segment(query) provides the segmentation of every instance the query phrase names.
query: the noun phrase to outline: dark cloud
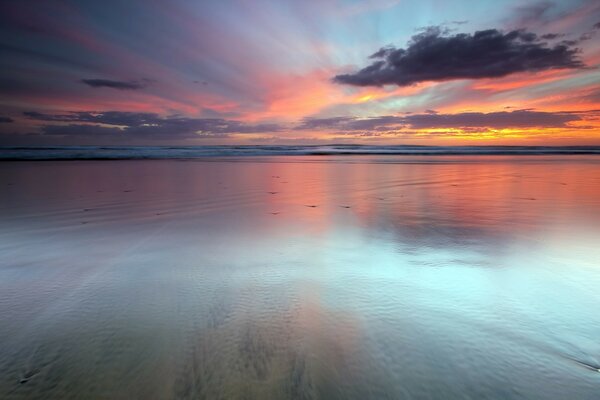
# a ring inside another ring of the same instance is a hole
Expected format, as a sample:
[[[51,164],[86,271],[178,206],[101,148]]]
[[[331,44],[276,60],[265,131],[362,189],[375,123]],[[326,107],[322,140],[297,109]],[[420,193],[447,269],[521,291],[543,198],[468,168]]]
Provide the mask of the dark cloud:
[[[12,118],[8,117],[6,117],[0,116],[0,123],[12,123],[15,121]]]
[[[209,137],[225,137],[233,133],[253,133],[274,132],[280,130],[279,124],[247,124],[243,122],[218,118],[192,118],[175,115],[162,117],[154,113],[145,113],[109,111],[107,112],[71,112],[64,114],[46,114],[35,112],[25,112],[25,116],[38,121],[53,122],[42,126],[42,134],[46,135],[116,137],[160,139],[187,139]]]
[[[95,125],[81,124],[71,124],[67,125],[45,125],[41,127],[41,132],[43,135],[60,136],[77,136],[81,137],[90,136],[100,137],[113,136],[123,136],[124,132],[121,128]]]
[[[540,36],[542,39],[549,40],[553,40],[565,36],[564,34],[548,33],[549,34],[544,34]]]
[[[109,127],[99,125],[77,124],[70,124],[68,125],[45,125],[41,127],[41,134],[45,136],[78,137],[82,138],[109,139],[122,139],[126,140],[137,139],[155,140],[172,139],[180,140],[185,139],[217,138],[225,138],[229,136],[228,134],[208,132],[197,133],[187,129],[169,131],[155,127],[129,127],[125,128]]]
[[[323,129],[323,128],[327,129],[335,127],[343,126],[349,122],[356,120],[354,117],[332,117],[330,118],[306,118],[294,129],[300,130]]]
[[[36,112],[24,112],[24,115],[31,119],[52,122],[80,122],[93,123],[122,126],[133,125],[153,124],[162,121],[161,117],[154,113],[125,112],[117,111],[108,111],[106,112],[70,112],[63,114],[47,114]]]
[[[96,88],[103,88],[103,87],[116,89],[121,90],[136,90],[145,88],[149,82],[148,80],[136,81],[118,81],[103,79],[82,79],[81,82],[91,87]]]
[[[577,115],[568,113],[541,112],[528,110],[517,110],[509,112],[493,112],[487,113],[475,112],[471,112],[452,114],[413,114],[405,117],[406,123],[415,129],[432,128],[466,128],[473,127],[480,128],[482,127],[495,129],[512,128],[555,127],[565,127],[568,122],[575,121],[581,119]]]
[[[470,34],[446,35],[439,26],[430,28],[412,37],[406,49],[390,47],[380,49],[370,57],[374,62],[356,73],[337,75],[333,80],[338,83],[360,86],[379,86],[391,84],[406,86],[426,81],[443,81],[457,79],[469,79],[501,77],[520,72],[534,72],[552,69],[573,68],[580,68],[584,66],[577,56],[579,50],[564,42],[550,46],[534,33],[521,30],[516,30],[505,33],[495,29],[480,31]]]
[[[596,35],[600,29],[600,22],[595,24],[594,24],[592,28],[586,32],[585,32],[579,36],[578,42],[581,42],[589,40],[596,36]]]
[[[363,131],[382,132],[397,131],[405,129],[450,128],[457,128],[465,130],[474,129],[491,129],[549,127],[566,127],[569,122],[576,121],[581,119],[577,114],[565,112],[542,112],[530,110],[517,110],[513,111],[484,113],[478,112],[470,112],[451,114],[442,114],[428,109],[426,113],[418,114],[409,114],[402,116],[384,116],[368,118],[345,117],[323,118],[311,118],[303,120],[296,128],[302,130],[333,130],[342,132]]]
[[[342,131],[377,131],[397,129],[399,124],[404,124],[404,118],[399,116],[380,116],[378,117],[365,118],[347,117],[317,118],[306,118],[294,129],[301,130],[336,129]]]

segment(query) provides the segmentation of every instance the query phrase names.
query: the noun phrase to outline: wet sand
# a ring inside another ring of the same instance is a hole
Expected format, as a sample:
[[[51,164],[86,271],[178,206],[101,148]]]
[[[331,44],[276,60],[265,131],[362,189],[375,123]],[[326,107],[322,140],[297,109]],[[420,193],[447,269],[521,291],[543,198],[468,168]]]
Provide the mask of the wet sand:
[[[600,355],[600,160],[597,156],[303,156],[224,158],[197,160],[2,162],[0,173],[0,399],[591,399],[598,398]]]

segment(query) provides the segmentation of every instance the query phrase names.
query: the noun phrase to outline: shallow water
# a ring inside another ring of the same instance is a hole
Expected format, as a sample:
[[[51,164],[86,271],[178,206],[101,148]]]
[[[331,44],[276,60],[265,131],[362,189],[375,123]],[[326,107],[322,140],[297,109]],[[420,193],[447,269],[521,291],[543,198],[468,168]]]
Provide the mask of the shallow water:
[[[598,399],[600,384],[600,324],[600,158],[596,156],[455,156],[413,157],[367,156],[291,156],[251,158],[215,158],[203,160],[3,162],[0,170],[0,399],[193,399]]]

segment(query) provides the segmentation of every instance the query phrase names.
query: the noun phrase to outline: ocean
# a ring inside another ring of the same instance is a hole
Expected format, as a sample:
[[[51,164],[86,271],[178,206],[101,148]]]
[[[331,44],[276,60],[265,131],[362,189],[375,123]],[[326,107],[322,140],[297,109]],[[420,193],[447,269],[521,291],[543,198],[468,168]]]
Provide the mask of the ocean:
[[[600,164],[596,149],[566,148],[451,148],[334,146],[165,148],[93,147],[2,150],[1,158],[22,160],[0,163],[0,393],[2,399],[514,399],[597,399],[600,380]]]

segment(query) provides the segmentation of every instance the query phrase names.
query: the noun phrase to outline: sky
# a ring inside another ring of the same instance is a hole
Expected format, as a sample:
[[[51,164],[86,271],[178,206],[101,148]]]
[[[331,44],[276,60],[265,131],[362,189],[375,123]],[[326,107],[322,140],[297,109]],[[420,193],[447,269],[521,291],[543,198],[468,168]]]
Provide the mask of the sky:
[[[92,1],[84,0],[0,0],[0,145],[127,145],[301,144],[338,143],[444,145],[600,145],[600,1],[427,0],[358,0],[225,0],[217,1],[167,0]]]

